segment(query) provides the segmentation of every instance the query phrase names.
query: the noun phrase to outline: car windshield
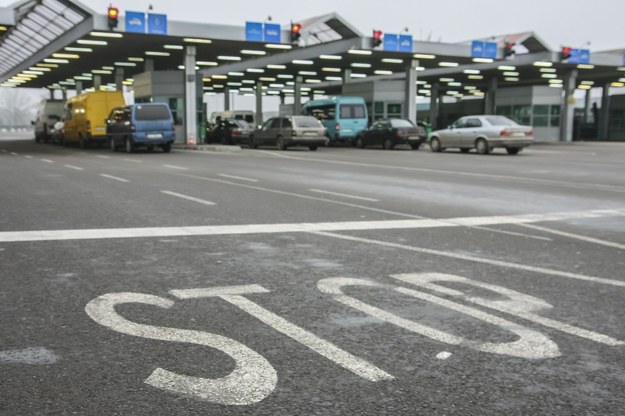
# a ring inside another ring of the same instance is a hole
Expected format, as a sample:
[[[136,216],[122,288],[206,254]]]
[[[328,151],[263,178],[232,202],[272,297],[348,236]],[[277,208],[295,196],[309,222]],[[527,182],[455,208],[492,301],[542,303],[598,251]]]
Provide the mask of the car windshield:
[[[403,119],[392,119],[390,120],[392,128],[414,128],[415,126],[411,121]]]
[[[316,128],[323,127],[321,123],[316,118],[312,117],[296,117],[298,118],[293,118],[294,125],[297,127],[304,128]]]
[[[135,118],[138,120],[167,120],[171,118],[170,113],[167,107],[163,105],[153,105],[145,106],[137,105],[135,112]]]
[[[518,124],[504,116],[489,116],[484,118],[488,121],[489,125],[490,124],[494,126],[517,126]]]

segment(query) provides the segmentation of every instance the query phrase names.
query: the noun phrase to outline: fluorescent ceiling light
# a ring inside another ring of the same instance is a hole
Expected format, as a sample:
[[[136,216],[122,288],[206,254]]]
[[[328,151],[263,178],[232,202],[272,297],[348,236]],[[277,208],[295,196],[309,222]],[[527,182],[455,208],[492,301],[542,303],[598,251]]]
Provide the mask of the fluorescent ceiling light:
[[[164,45],[164,49],[175,50],[183,50],[184,48],[184,46],[180,45],[172,45],[166,44],[168,45]]]
[[[291,45],[281,44],[266,44],[265,46],[266,48],[275,49],[283,49],[288,50],[292,49],[292,47]]]
[[[183,38],[183,41],[189,43],[209,44],[213,43],[212,42],[212,41],[208,39],[194,38]]]
[[[351,66],[357,68],[371,68],[371,64],[365,63],[352,63]]]
[[[462,83],[460,82],[450,82],[449,81],[448,86],[453,87],[458,87],[462,86]]]
[[[341,68],[331,67],[325,67],[321,69],[323,70],[321,71],[325,72],[329,72],[340,73],[342,71]]]
[[[277,78],[286,79],[290,79],[294,78],[294,76],[289,74],[281,74],[277,75]]]
[[[507,77],[503,79],[506,81],[511,82],[518,82],[520,79],[516,77]]]
[[[372,55],[372,51],[367,50],[351,49],[347,52],[350,54],[359,55],[363,55],[367,56]]]
[[[36,64],[37,67],[54,68],[58,68],[59,66],[58,64],[52,63],[40,63]]]
[[[312,76],[316,76],[317,74],[317,72],[311,71],[300,71],[297,73],[301,75]]]
[[[514,72],[510,71],[512,72],[504,72],[503,75],[509,77],[517,77],[521,74],[518,72]]]
[[[136,63],[132,62],[115,62],[114,64],[115,66],[128,67],[136,67],[137,65]]]
[[[65,59],[57,59],[48,58],[44,59],[44,62],[49,63],[55,63],[59,64],[61,63],[65,64],[69,63],[69,60]]]
[[[436,55],[430,54],[415,54],[414,53],[413,58],[418,59],[436,59]]]
[[[353,78],[366,78],[367,76],[366,74],[358,73],[352,73],[351,76]]]
[[[26,70],[22,71],[24,74],[39,75],[44,75],[44,73],[43,71],[31,70]]]
[[[439,66],[444,67],[458,67],[459,65],[459,63],[453,62],[448,62],[442,61],[438,63]]]
[[[594,69],[595,67],[595,65],[587,64],[580,64],[576,66],[578,67],[576,68],[581,69]]]
[[[282,70],[286,69],[286,65],[272,64],[270,64],[266,66],[268,67],[266,68],[271,69],[275,69]]]
[[[239,51],[243,54],[248,55],[255,55],[262,56],[267,54],[267,52],[266,51],[258,50],[253,50],[246,49]]]
[[[56,53],[53,53],[52,56],[53,58],[70,59],[79,59],[80,57],[79,55],[75,54]]]
[[[242,58],[237,56],[232,56],[222,55],[217,57],[218,60],[229,61],[241,61]]]
[[[446,83],[451,82],[455,81],[454,80],[454,78],[449,78],[445,77],[443,78],[439,78],[439,81],[442,82]]]
[[[241,72],[229,72],[228,75],[231,76],[245,76],[245,73]]]
[[[81,39],[76,41],[78,44],[87,45],[96,45],[101,46],[108,45],[108,43],[107,41],[97,40]]]
[[[468,79],[477,80],[483,80],[484,78],[484,76],[482,75],[470,75],[469,74]]]
[[[392,75],[393,73],[393,71],[387,70],[377,70],[373,72],[378,75]]]
[[[321,83],[322,81],[323,80],[315,79],[307,79],[306,78],[305,83],[309,84],[312,83]]]
[[[276,78],[274,77],[260,77],[259,80],[261,81],[268,82],[272,82],[276,81]]]
[[[609,85],[612,87],[620,88],[625,87],[625,83],[623,82],[613,82]]]
[[[557,78],[557,75],[555,74],[542,74],[541,77],[547,79],[553,79]]]
[[[212,77],[213,79],[217,79],[224,80],[228,78],[228,76],[224,75],[213,75]]]
[[[138,57],[130,57],[129,56],[128,61],[135,62],[144,62],[144,58]]]
[[[172,55],[168,52],[151,51],[147,51],[146,50],[145,55],[150,56],[157,56],[168,57]]]
[[[550,79],[548,82],[552,84],[562,84],[563,82],[563,80],[559,79]]]
[[[254,68],[250,68],[246,70],[246,71],[250,73],[263,73],[265,72],[264,69]]]
[[[93,49],[91,48],[72,47],[71,47],[66,47],[63,49],[69,52],[93,52]]]
[[[558,71],[554,68],[541,68],[540,71],[542,73],[555,73]]]
[[[480,70],[476,70],[468,69],[463,71],[464,74],[480,74],[481,72]]]
[[[113,38],[122,38],[123,36],[124,35],[120,33],[106,32],[92,32],[91,31],[90,36],[96,37]]]
[[[112,71],[116,69],[112,66],[103,66],[102,68],[103,70],[107,70]]]
[[[39,71],[48,72],[52,70],[50,68],[42,67],[30,67],[29,70],[35,71]]]
[[[594,85],[594,81],[581,81],[581,85],[590,85],[590,86]]]
[[[200,66],[218,66],[218,64],[217,62],[207,61],[196,61],[196,64]]]
[[[331,76],[327,76],[325,79],[329,81],[342,81],[342,78],[341,77]]]
[[[494,60],[489,58],[473,58],[472,61],[476,63],[490,63],[494,62]]]
[[[314,63],[314,61],[308,60],[293,60],[292,62],[293,64],[302,65],[313,65]]]
[[[515,71],[516,69],[516,67],[514,66],[507,66],[503,65],[498,67],[498,70],[505,71]]]
[[[320,55],[320,59],[329,60],[341,60],[342,58],[341,56],[337,55]]]
[[[548,68],[553,66],[553,63],[551,62],[538,61],[533,63],[533,66],[542,67],[546,67]]]
[[[108,70],[94,70],[90,72],[94,73],[92,74],[107,75],[112,74],[112,71]]]
[[[404,62],[402,59],[386,58],[382,59],[382,62],[385,63],[400,64]]]

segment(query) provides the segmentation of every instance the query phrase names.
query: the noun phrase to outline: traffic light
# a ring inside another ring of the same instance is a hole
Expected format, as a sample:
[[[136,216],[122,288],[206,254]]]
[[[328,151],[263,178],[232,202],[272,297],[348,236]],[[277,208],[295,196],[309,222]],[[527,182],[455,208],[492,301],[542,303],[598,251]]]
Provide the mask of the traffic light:
[[[297,43],[301,37],[301,33],[302,25],[298,23],[291,23],[291,43]]]
[[[373,40],[372,44],[373,48],[380,46],[382,44],[382,40],[383,32],[379,30],[374,30],[373,33]]]
[[[504,54],[504,58],[510,57],[515,55],[515,51],[514,48],[515,44],[511,42],[505,42],[504,47],[504,51],[503,49]]]
[[[119,12],[118,8],[113,7],[109,7],[108,10],[108,26],[110,30],[114,29],[118,26],[118,22]]]
[[[563,61],[564,61],[570,58],[572,53],[572,48],[570,47],[562,47],[560,54],[560,60]]]

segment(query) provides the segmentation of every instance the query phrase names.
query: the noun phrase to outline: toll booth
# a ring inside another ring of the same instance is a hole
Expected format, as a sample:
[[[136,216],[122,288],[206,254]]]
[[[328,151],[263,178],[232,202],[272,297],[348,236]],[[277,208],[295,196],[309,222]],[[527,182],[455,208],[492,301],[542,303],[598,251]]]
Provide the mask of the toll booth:
[[[184,123],[185,117],[184,76],[184,71],[150,71],[135,75],[133,89],[135,103],[150,102],[166,103],[170,107],[175,121],[176,143],[185,143],[185,127]],[[196,88],[197,96],[196,94],[198,112],[197,117],[197,128],[195,137],[199,138],[203,141],[205,137],[206,125],[205,121],[206,117],[202,97],[202,81],[200,77],[197,82]]]

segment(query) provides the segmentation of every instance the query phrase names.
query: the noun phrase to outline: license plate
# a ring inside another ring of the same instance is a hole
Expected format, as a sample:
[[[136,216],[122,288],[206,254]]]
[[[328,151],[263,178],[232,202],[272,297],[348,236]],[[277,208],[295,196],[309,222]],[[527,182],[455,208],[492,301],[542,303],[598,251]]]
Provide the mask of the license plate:
[[[104,127],[95,127],[95,130],[98,131],[104,131],[107,129]]]
[[[158,133],[149,133],[148,135],[147,133],[147,138],[150,139],[158,139],[162,138],[162,134]]]
[[[420,138],[417,136],[409,136],[408,139],[411,140],[417,140]]]
[[[304,132],[304,136],[317,136],[317,133],[315,132]]]

